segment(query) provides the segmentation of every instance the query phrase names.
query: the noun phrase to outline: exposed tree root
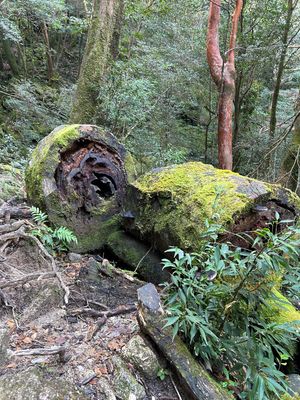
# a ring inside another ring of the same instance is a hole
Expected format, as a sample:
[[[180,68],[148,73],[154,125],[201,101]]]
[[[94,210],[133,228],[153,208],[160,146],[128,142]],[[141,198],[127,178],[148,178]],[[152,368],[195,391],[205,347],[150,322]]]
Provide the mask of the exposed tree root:
[[[21,220],[11,224],[7,224],[0,226],[0,243],[6,243],[7,241],[24,239],[29,240],[35,243],[41,252],[48,261],[52,267],[53,273],[47,276],[44,274],[30,274],[30,276],[24,277],[25,281],[23,282],[19,280],[9,282],[0,284],[0,288],[9,287],[27,282],[26,278],[29,280],[41,278],[44,279],[52,276],[56,276],[65,294],[64,299],[65,304],[69,304],[68,303],[70,292],[68,286],[64,282],[60,273],[57,267],[54,259],[41,242],[34,236],[25,232],[25,227],[32,224],[26,220]]]
[[[68,360],[66,356],[66,347],[62,346],[52,346],[54,347],[44,348],[38,348],[22,350],[14,352],[12,352],[12,356],[27,356],[46,355],[53,355],[58,354],[61,362],[64,363]]]
[[[84,307],[86,308],[81,308],[73,310],[69,313],[72,315],[86,314],[86,315],[94,317],[100,317],[97,321],[96,325],[93,331],[89,334],[88,339],[89,341],[93,339],[93,338],[96,334],[101,328],[101,327],[105,325],[108,319],[109,318],[114,316],[121,315],[133,312],[137,310],[137,309],[136,305],[122,305],[120,306],[119,306],[114,309],[108,309],[104,311],[100,311],[90,308]]]
[[[55,272],[46,272],[44,273],[34,273],[26,275],[23,277],[18,279],[0,283],[0,289],[14,287],[25,284],[26,283],[33,280],[39,280],[51,278],[56,276]]]

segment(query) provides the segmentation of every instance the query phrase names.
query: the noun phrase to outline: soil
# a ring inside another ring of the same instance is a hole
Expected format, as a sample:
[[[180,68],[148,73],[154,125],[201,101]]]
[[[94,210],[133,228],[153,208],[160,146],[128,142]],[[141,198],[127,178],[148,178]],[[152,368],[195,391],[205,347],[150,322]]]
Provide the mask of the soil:
[[[113,268],[108,269],[108,273],[99,273],[96,262],[89,256],[84,256],[77,262],[70,262],[66,256],[55,259],[65,282],[70,289],[69,303],[67,307],[62,303],[63,294],[56,278],[30,281],[21,286],[3,289],[6,303],[0,306],[0,325],[9,331],[9,357],[0,364],[0,377],[13,374],[17,372],[26,370],[34,365],[40,368],[50,376],[57,376],[80,387],[89,399],[105,399],[98,384],[101,379],[105,378],[111,383],[114,370],[113,357],[120,354],[123,348],[133,336],[141,334],[137,320],[135,311],[110,317],[96,333],[95,329],[100,317],[92,317],[84,313],[79,313],[78,309],[91,308],[96,311],[111,310],[121,306],[134,306],[137,300],[137,289],[145,283],[129,277],[125,274],[116,273]],[[35,247],[27,242],[22,241],[10,244],[1,254],[0,265],[0,283],[10,280],[18,279],[25,275],[36,272],[50,272],[51,268]],[[131,365],[127,365],[139,383],[145,387],[146,399],[174,400],[179,398],[176,389],[181,391],[175,377],[171,377],[171,371],[162,382],[157,376],[150,379],[140,375]],[[65,346],[67,350],[66,355],[67,362],[61,363],[58,355],[44,356],[17,356],[13,353],[20,350],[50,347],[52,346]],[[163,371],[168,368],[162,359]]]

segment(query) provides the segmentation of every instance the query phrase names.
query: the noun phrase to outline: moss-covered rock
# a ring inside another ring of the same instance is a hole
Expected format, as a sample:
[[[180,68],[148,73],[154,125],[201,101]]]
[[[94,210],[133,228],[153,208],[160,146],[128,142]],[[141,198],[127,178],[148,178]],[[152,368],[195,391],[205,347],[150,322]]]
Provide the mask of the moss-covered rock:
[[[201,235],[206,228],[205,221],[212,218],[212,214],[218,214],[220,224],[234,230],[249,230],[249,226],[256,228],[260,221],[272,219],[276,210],[285,217],[296,217],[300,208],[300,199],[292,192],[281,187],[256,180],[225,170],[220,170],[200,162],[191,162],[183,164],[154,170],[143,176],[128,187],[126,210],[130,210],[135,218],[126,222],[126,229],[143,240],[150,242],[159,250],[164,251],[170,246],[177,246],[183,249],[196,251]]]
[[[117,223],[117,219],[111,219],[120,209],[127,180],[124,164],[125,160],[125,150],[112,134],[101,128],[89,125],[69,125],[59,127],[41,141],[33,153],[26,172],[26,185],[29,202],[47,212],[49,219],[53,224],[65,226],[73,230],[78,238],[77,251],[88,251],[101,248],[106,241],[107,235]]]
[[[32,368],[25,371],[18,372],[11,375],[5,375],[0,378],[0,400],[9,400],[7,399],[20,400],[46,399],[51,400],[84,400],[88,398],[76,388],[75,385],[55,377],[45,376],[42,371],[37,368]]]
[[[17,199],[23,199],[25,196],[25,188],[24,179],[22,171],[9,165],[5,164],[0,164],[0,204],[9,200],[13,197]]]
[[[122,400],[127,400],[131,398],[135,398],[136,400],[140,400],[144,399],[146,395],[144,387],[140,384],[134,376],[129,370],[125,362],[119,357],[115,356],[112,360],[114,366],[113,385],[115,393],[118,398]]]

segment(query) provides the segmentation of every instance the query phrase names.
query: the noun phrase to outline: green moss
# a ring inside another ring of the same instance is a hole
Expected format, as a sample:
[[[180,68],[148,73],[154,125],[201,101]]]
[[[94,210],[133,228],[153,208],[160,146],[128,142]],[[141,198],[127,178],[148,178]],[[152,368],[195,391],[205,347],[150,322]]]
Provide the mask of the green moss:
[[[45,207],[44,200],[43,189],[45,174],[46,170],[50,181],[53,177],[59,160],[61,150],[66,148],[70,144],[80,136],[80,133],[78,129],[79,125],[68,125],[59,127],[41,141],[33,152],[32,155],[31,160],[26,170],[25,179],[28,198],[34,205],[43,208]]]
[[[0,201],[7,201],[13,197],[15,197],[18,199],[22,199],[25,197],[24,182],[24,178],[21,170],[18,169],[6,164],[0,164]]]
[[[136,201],[137,214],[136,223],[138,229],[146,235],[151,229],[162,241],[172,245],[180,246],[185,249],[196,249],[199,242],[199,235],[205,230],[205,220],[211,218],[216,212],[219,216],[219,222],[224,226],[229,226],[239,214],[245,213],[255,202],[270,198],[277,188],[273,185],[245,177],[227,170],[220,170],[208,165],[198,162],[190,162],[184,164],[156,170],[145,175],[132,184],[133,197]],[[216,204],[216,193],[220,194]]]
[[[273,294],[276,298],[271,298],[268,302],[268,306],[263,308],[264,315],[269,318],[271,322],[275,322],[281,324],[292,322],[299,321],[299,329],[300,327],[300,313],[285,296],[276,289],[273,289]]]

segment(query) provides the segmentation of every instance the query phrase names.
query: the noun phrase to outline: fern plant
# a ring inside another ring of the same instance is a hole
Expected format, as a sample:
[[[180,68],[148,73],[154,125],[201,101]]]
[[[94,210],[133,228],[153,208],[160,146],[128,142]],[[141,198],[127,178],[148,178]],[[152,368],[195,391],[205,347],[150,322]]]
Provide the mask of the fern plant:
[[[31,211],[33,220],[36,224],[36,228],[32,229],[31,234],[39,238],[48,250],[52,252],[61,252],[68,251],[71,244],[73,243],[77,243],[77,239],[74,233],[69,229],[63,226],[53,228],[47,224],[49,224],[47,213],[42,212],[38,207],[31,207]]]

